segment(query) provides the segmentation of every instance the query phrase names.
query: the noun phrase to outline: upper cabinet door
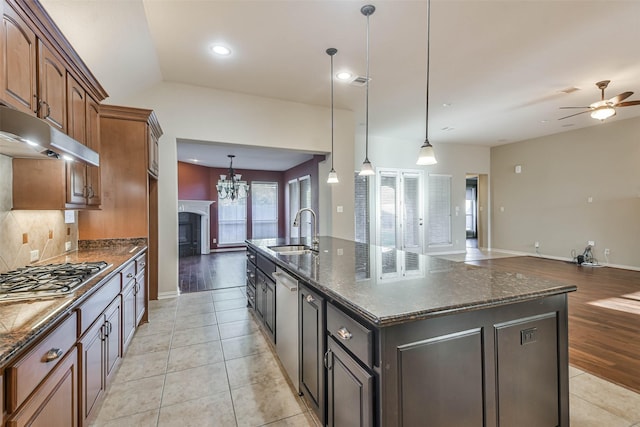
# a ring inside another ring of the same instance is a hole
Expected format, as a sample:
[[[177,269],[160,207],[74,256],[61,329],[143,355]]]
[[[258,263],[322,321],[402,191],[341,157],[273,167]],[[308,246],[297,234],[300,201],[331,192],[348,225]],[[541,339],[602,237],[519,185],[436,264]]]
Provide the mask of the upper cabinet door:
[[[37,108],[36,88],[36,38],[34,32],[28,28],[27,24],[15,11],[8,2],[4,2],[3,7],[2,33],[1,39],[3,55],[0,59],[0,83],[2,87],[0,95],[4,102],[22,111],[34,114]]]
[[[67,74],[67,132],[69,136],[86,145],[86,94],[84,88],[69,74]]]
[[[63,64],[43,42],[38,40],[38,52],[39,70],[38,74],[40,98],[38,108],[38,116],[47,121],[53,126],[66,133],[67,116],[66,85],[66,71]]]
[[[99,153],[100,151],[100,138],[99,115],[99,104],[87,95],[86,100],[86,145],[90,148]],[[101,203],[101,175],[100,168],[91,165],[87,165],[87,197],[87,204],[91,206],[99,206]]]

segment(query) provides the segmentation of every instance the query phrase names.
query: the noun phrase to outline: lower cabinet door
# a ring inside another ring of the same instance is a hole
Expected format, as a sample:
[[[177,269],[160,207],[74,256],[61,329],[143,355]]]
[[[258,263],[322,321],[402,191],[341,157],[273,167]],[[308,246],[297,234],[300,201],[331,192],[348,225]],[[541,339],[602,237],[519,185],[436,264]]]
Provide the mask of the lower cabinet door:
[[[374,378],[372,374],[363,368],[330,337],[328,341],[328,350],[326,355],[327,369],[327,426],[373,426],[373,394]]]
[[[77,351],[74,346],[50,375],[39,387],[34,394],[26,401],[20,410],[7,421],[7,427],[21,427],[25,426],[36,427],[44,427],[57,426],[74,427],[78,426],[78,395],[77,391],[78,377],[78,370]]]
[[[323,363],[323,357],[325,353],[325,304],[324,299],[303,286],[299,286],[299,336],[300,358],[299,362],[300,370],[299,388],[323,425],[325,418],[325,369]]]
[[[144,271],[136,277],[136,326],[139,325],[142,320],[145,313],[146,301],[147,295],[146,288],[146,284],[145,273]]]
[[[275,337],[276,307],[276,300],[275,283],[268,279],[267,279],[265,283],[264,318],[264,324],[269,335],[271,340],[274,344],[277,337]]]
[[[104,318],[102,314],[84,336],[79,343],[80,353],[80,364],[82,371],[81,398],[82,412],[83,420],[88,418],[94,406],[100,397],[105,387],[105,381],[103,368],[104,364],[104,352],[103,348],[104,332]]]
[[[115,372],[115,368],[120,360],[122,352],[121,351],[121,300],[119,295],[105,311],[105,337],[104,341],[105,361],[105,384],[109,382],[112,374]]]
[[[135,288],[136,284],[135,281],[131,281],[124,290],[122,294],[122,324],[123,346],[122,350],[124,355],[134,335],[136,328],[136,305]]]
[[[261,320],[265,319],[264,318],[266,291],[265,277],[263,273],[258,270],[257,274],[256,293],[256,305],[255,307],[257,316]]]

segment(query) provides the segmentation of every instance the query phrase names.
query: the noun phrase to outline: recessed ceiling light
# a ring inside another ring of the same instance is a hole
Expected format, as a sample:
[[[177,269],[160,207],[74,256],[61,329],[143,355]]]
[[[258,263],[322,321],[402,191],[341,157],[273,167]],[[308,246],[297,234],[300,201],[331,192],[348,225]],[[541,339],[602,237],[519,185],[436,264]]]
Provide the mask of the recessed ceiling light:
[[[450,103],[443,103],[442,106],[445,107],[449,107],[453,105]]]
[[[199,162],[199,160],[194,158],[195,159],[187,159],[192,162],[197,163]]]
[[[353,75],[349,72],[344,71],[336,74],[336,78],[340,80],[347,80],[351,78],[352,76]]]
[[[566,125],[562,125],[562,127],[571,127],[575,125],[573,124],[564,124]]]
[[[546,123],[549,121],[545,119],[542,120],[540,120],[540,123]]]
[[[211,46],[211,50],[215,53],[222,56],[227,56],[231,54],[231,50],[227,47],[222,45],[216,44]]]
[[[441,129],[441,130],[446,131],[451,131],[455,130],[455,128],[451,126],[446,126],[442,128]]]

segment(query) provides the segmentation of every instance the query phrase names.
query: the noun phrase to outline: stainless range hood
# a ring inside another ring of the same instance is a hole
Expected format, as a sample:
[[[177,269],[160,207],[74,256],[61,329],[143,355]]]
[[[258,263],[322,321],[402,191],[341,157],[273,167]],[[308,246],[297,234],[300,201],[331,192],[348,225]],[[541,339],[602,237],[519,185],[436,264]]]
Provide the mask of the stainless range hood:
[[[71,160],[78,161],[99,167],[99,154],[93,150],[53,127],[43,120],[25,113],[0,105],[0,154],[18,158],[46,158]]]

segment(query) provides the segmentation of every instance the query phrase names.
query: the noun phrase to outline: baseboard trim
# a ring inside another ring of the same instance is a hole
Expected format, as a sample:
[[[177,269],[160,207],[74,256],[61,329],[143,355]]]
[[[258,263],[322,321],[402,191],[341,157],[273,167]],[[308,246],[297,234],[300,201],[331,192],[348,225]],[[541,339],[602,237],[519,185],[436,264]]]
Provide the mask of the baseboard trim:
[[[178,297],[180,295],[178,290],[174,290],[176,291],[160,292],[158,294],[158,300],[174,298]]]
[[[524,252],[508,250],[504,249],[495,249],[494,247],[493,251],[497,251],[521,256],[528,256],[541,258],[546,259],[556,260],[569,262],[573,262],[573,258],[569,257],[565,257],[555,256],[545,254]],[[640,267],[623,265],[607,263],[600,263],[599,266],[606,267],[622,269],[634,271],[640,271]],[[592,268],[589,266],[585,266],[585,268]]]

